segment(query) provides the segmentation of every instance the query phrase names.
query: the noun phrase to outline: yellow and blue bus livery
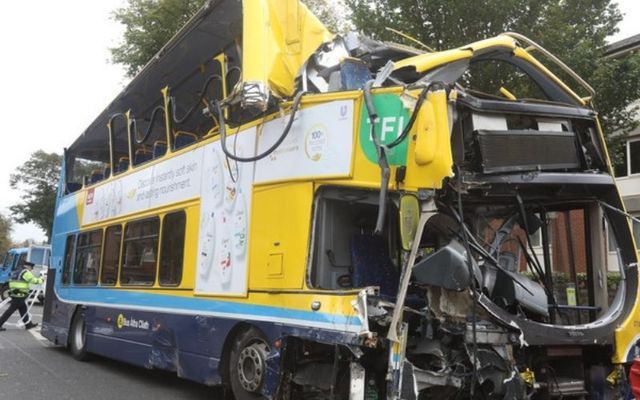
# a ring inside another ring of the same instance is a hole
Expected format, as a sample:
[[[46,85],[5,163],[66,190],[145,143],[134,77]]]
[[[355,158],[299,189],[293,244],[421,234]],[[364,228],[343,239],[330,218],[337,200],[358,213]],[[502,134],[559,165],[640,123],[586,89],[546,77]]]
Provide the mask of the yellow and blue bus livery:
[[[472,399],[623,398],[628,395],[627,369],[637,352],[633,330],[640,322],[636,302],[638,281],[635,246],[613,177],[603,136],[591,103],[592,89],[560,61],[526,38],[512,32],[448,51],[430,53],[353,34],[332,36],[298,0],[210,0],[66,151],[53,228],[52,263],[42,333],[53,342],[68,346],[78,360],[93,352],[145,367],[176,371],[179,376],[210,385],[225,384],[237,399],[273,398],[410,399],[433,397]],[[579,83],[575,91],[555,75],[553,69]]]

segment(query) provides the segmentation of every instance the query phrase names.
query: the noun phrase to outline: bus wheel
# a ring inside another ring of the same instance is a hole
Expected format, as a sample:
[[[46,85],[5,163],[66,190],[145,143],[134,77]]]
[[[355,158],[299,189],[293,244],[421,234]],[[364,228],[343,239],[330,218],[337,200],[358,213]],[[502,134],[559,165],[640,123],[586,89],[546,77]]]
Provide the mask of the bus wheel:
[[[5,284],[0,287],[0,299],[2,300],[6,300],[9,296],[9,288],[8,284]]]
[[[265,398],[259,393],[264,383],[267,368],[266,364],[267,356],[270,350],[266,340],[256,329],[250,328],[237,337],[231,350],[229,361],[229,371],[228,375],[232,392],[236,400],[252,400]]]
[[[69,345],[71,354],[76,360],[83,361],[89,360],[90,356],[87,351],[86,336],[86,326],[83,313],[79,310],[74,317],[69,334]]]

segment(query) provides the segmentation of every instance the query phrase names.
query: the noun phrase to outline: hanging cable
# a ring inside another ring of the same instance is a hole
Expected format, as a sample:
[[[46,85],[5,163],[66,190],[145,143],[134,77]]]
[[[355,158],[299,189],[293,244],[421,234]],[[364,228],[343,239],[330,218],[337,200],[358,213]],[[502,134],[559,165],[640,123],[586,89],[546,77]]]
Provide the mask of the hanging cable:
[[[136,144],[141,144],[146,142],[154,128],[156,119],[158,114],[165,111],[163,105],[159,105],[154,108],[152,112],[149,120],[149,124],[142,138],[139,138],[139,133],[137,127],[137,121],[135,118],[131,118],[130,125]]]
[[[424,87],[419,96],[410,118],[407,124],[404,128],[402,132],[395,140],[390,143],[385,146],[390,149],[395,147],[404,141],[413,127],[423,103],[428,93],[431,88],[436,82],[430,82]]]
[[[300,106],[302,96],[307,93],[301,90],[294,98],[290,116],[286,126],[277,141],[269,148],[262,153],[258,155],[250,157],[241,157],[235,154],[231,153],[227,147],[226,140],[227,140],[226,127],[224,121],[224,113],[220,102],[216,100],[210,107],[213,109],[217,110],[220,125],[221,147],[225,155],[230,159],[241,162],[253,162],[258,161],[268,156],[279,147],[286,138],[290,132],[297,112]]]
[[[456,164],[456,175],[458,178],[458,185],[456,189],[457,193],[458,213],[463,241],[465,248],[467,259],[469,277],[471,276],[469,288],[471,290],[473,299],[471,312],[472,316],[472,353],[473,357],[472,364],[473,371],[472,378],[472,382],[470,386],[470,397],[473,398],[475,393],[475,385],[478,377],[477,364],[477,355],[478,351],[477,340],[477,333],[476,329],[478,296],[477,289],[474,283],[473,263],[470,246],[468,233],[464,221],[463,207],[462,200],[462,184],[460,177],[462,176],[459,168]]]
[[[371,92],[372,87],[375,81],[370,79],[364,86],[363,90],[365,103],[369,117],[370,126],[370,137],[373,142],[376,149],[381,175],[380,193],[378,206],[379,206],[376,224],[374,231],[374,235],[378,235],[382,234],[384,227],[384,221],[386,214],[386,203],[390,171],[386,153],[387,147],[379,142],[375,129],[375,126],[378,119],[377,113]]]
[[[215,80],[222,82],[222,76],[214,74],[208,77],[204,84],[202,88],[198,99],[190,109],[180,118],[177,117],[176,109],[177,105],[177,101],[175,97],[169,97],[169,106],[171,109],[171,116],[174,123],[180,124],[187,120],[204,100],[209,88],[210,84]]]
[[[542,272],[542,267],[533,248],[526,212],[523,201],[519,193],[516,194],[516,199],[519,209],[524,227],[524,230],[527,241],[528,247],[531,253],[532,258],[537,266],[539,273]],[[557,310],[557,304],[551,285],[553,277],[547,275],[546,270],[540,283],[541,283],[545,291],[555,310]],[[549,312],[552,322],[555,318],[553,312]]]

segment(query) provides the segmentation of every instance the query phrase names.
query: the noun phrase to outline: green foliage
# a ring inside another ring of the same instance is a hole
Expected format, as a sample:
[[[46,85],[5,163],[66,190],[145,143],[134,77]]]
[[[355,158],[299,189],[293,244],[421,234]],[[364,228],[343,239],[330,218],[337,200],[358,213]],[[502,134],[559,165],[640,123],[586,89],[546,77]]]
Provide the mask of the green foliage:
[[[627,133],[637,125],[632,116],[635,110],[628,108],[629,104],[640,97],[640,55],[634,54],[622,59],[604,58],[605,38],[617,32],[616,26],[623,19],[616,3],[612,0],[447,0],[344,0],[352,13],[353,24],[365,33],[384,40],[403,41],[400,37],[384,29],[390,27],[408,34],[437,50],[448,49],[493,36],[506,31],[514,31],[526,35],[560,58],[595,88],[597,95],[594,101],[599,113],[604,132],[612,138],[611,133],[618,132]],[[617,140],[609,140],[613,146],[616,154]],[[570,86],[576,87],[572,80],[566,79]]]
[[[114,11],[113,18],[125,26],[125,30],[122,43],[118,46],[110,49],[113,63],[123,64],[129,77],[135,76],[167,42],[196,12],[203,4],[205,0],[129,0],[126,6]]]
[[[10,207],[14,220],[19,223],[26,223],[33,222],[46,232],[47,238],[50,239],[54,212],[57,186],[59,181],[62,158],[58,153],[47,153],[42,150],[38,150],[22,165],[16,168],[15,172],[10,175],[10,185],[12,189],[18,189],[23,191],[23,201]]]
[[[301,0],[318,18],[329,30],[335,33],[344,33],[353,28],[351,24],[346,17],[346,8],[342,0]]]
[[[2,261],[1,259],[9,248],[11,248],[12,244],[11,238],[12,224],[10,219],[4,215],[0,214],[0,261]]]

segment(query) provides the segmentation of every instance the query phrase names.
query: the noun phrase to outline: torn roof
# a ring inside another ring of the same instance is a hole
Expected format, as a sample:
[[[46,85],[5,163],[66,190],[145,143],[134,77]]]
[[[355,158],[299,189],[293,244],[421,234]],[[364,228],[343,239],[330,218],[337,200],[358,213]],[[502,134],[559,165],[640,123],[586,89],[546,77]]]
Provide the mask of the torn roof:
[[[295,77],[303,63],[323,42],[330,40],[333,36],[311,12],[298,0],[208,0],[204,5],[174,37],[163,47],[131,82],[106,108],[70,147],[68,151],[80,157],[108,162],[106,155],[109,144],[107,124],[113,115],[131,110],[136,117],[147,117],[153,107],[162,103],[161,90],[166,87],[196,92],[200,87],[185,87],[184,81],[229,47],[239,45],[242,38],[242,54],[238,54],[238,58],[244,58],[241,69],[243,82],[262,82],[276,95],[285,97],[293,94]],[[115,124],[115,134],[118,139],[126,137],[125,123],[122,119]],[[115,150],[127,154],[126,140],[118,140],[119,144]]]

